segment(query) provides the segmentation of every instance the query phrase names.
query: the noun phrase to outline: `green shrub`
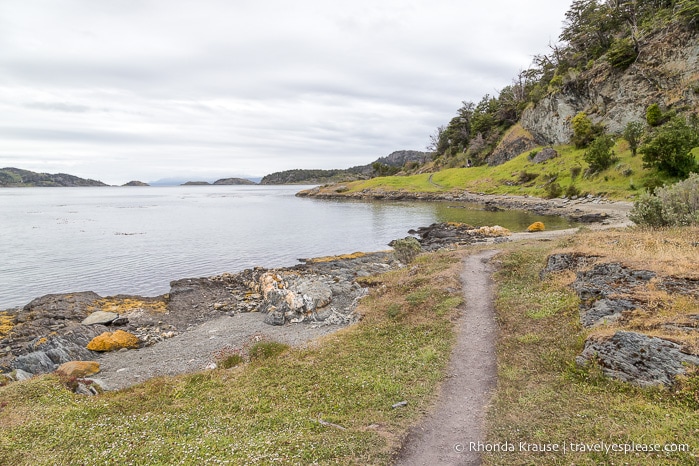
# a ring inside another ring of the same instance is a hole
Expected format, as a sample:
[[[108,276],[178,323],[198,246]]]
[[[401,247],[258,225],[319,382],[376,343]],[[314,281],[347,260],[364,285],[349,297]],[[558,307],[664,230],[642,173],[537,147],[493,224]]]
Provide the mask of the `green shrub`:
[[[574,180],[579,176],[582,170],[582,167],[578,165],[571,167],[570,170],[571,178]]]
[[[545,185],[544,189],[546,194],[545,197],[549,199],[559,197],[563,194],[563,189],[560,184],[556,181],[552,181]]]
[[[696,122],[691,125],[687,124],[683,118],[677,117],[658,130],[654,137],[639,149],[642,155],[645,168],[654,168],[673,177],[686,178],[690,173],[698,170],[697,162],[691,151],[695,147],[699,146],[699,129]]]
[[[600,124],[593,124],[585,112],[580,112],[572,118],[571,123],[573,131],[573,136],[571,141],[576,148],[582,148],[586,147],[598,136],[604,132],[604,127]]]
[[[635,203],[629,217],[632,221],[639,225],[654,227],[673,226],[683,226],[695,224],[699,224],[699,174],[692,174],[685,180],[672,185],[656,189],[654,195],[648,192],[642,195]]]
[[[566,190],[565,193],[566,197],[570,198],[574,197],[579,196],[580,192],[578,188],[574,184],[570,184]]]
[[[638,54],[630,37],[626,37],[618,39],[615,39],[607,53],[607,60],[613,67],[624,70],[630,66],[636,59]]]
[[[654,104],[649,105],[646,111],[646,122],[652,127],[659,126],[663,121],[663,114],[658,104],[654,102]]]
[[[409,264],[422,250],[422,248],[416,237],[409,236],[402,239],[394,240],[389,243],[390,246],[394,248],[394,254],[397,259],[404,264]]]
[[[598,137],[593,140],[588,149],[584,154],[583,159],[590,165],[590,171],[594,173],[599,172],[608,168],[617,160],[614,154],[613,148],[614,144],[614,139],[608,135],[604,135]]]
[[[524,184],[529,182],[532,181],[538,177],[538,173],[533,173],[522,170],[519,174],[517,180],[517,184]]]

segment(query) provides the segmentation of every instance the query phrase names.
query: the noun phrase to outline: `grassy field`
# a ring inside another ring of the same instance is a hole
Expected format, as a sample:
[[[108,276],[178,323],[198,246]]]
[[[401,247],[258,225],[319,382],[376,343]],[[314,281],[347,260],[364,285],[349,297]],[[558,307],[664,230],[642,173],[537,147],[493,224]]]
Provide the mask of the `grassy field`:
[[[619,139],[616,144],[614,150],[618,160],[609,168],[597,174],[586,176],[587,163],[583,159],[585,149],[575,149],[571,146],[555,146],[560,156],[542,163],[533,163],[530,157],[542,147],[524,153],[501,165],[493,167],[485,166],[466,168],[450,168],[431,174],[425,174],[405,176],[381,177],[363,181],[344,183],[348,194],[369,189],[380,189],[390,191],[423,192],[441,192],[458,189],[476,193],[528,195],[543,197],[548,195],[546,187],[552,179],[559,184],[565,194],[572,194],[576,192],[580,195],[588,194],[599,195],[618,200],[630,200],[645,190],[644,186],[658,176],[643,167],[641,155],[633,156],[626,141]]]
[[[460,257],[453,254],[439,253],[419,258],[409,267],[368,281],[373,291],[360,307],[364,317],[358,325],[325,338],[319,344],[302,349],[291,349],[233,367],[173,378],[158,378],[123,391],[88,397],[75,395],[62,386],[57,376],[49,375],[0,387],[0,465],[153,464],[387,464],[411,424],[415,423],[427,408],[440,381],[454,341],[452,321],[462,301],[458,279]],[[407,400],[407,406],[393,409],[392,405]]]
[[[663,465],[695,465],[699,460],[699,371],[680,381],[675,387],[643,389],[605,378],[597,367],[581,368],[574,364],[587,336],[600,330],[586,330],[579,324],[578,299],[569,286],[574,278],[573,273],[561,273],[542,280],[538,276],[548,254],[554,251],[571,251],[599,255],[606,261],[620,261],[632,267],[642,267],[668,275],[698,277],[691,265],[699,259],[699,249],[689,244],[699,236],[697,227],[660,232],[636,231],[583,233],[556,243],[544,243],[527,247],[518,246],[499,256],[497,311],[500,335],[498,351],[499,386],[490,410],[488,442],[492,444],[512,443],[517,451],[486,453],[485,463],[491,465],[559,464],[592,465],[604,464]],[[690,450],[650,453],[570,452],[571,444],[594,446],[602,443],[609,445],[651,444]],[[567,446],[567,453],[520,451],[519,442]],[[697,299],[690,299],[691,303],[683,308],[685,313],[696,313],[699,306]],[[648,323],[659,316],[655,313],[641,318]],[[673,303],[666,303],[665,309],[673,309]]]

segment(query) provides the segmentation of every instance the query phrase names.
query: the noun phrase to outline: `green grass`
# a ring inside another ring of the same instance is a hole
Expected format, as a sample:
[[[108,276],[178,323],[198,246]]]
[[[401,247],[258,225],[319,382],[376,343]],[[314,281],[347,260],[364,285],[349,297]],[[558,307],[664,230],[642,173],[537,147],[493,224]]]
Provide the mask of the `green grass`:
[[[409,268],[383,275],[360,307],[364,317],[359,324],[322,339],[320,345],[294,350],[274,342],[260,342],[250,347],[250,362],[235,367],[170,378],[158,378],[119,392],[110,392],[94,397],[77,396],[65,389],[55,376],[49,375],[0,387],[0,464],[25,465],[70,464],[301,464],[387,464],[410,425],[416,423],[433,398],[435,389],[442,378],[455,337],[452,321],[459,303],[459,257],[444,252],[416,258]],[[403,408],[393,410],[392,405],[403,400],[409,403]],[[223,358],[235,353],[231,350],[218,355]],[[429,294],[423,285],[432,282]],[[343,426],[344,431],[327,423]]]
[[[569,287],[571,277],[564,274],[540,280],[538,274],[544,265],[546,257],[557,244],[513,248],[499,257],[502,265],[497,275],[498,291],[496,307],[500,334],[498,345],[498,387],[488,414],[488,444],[508,442],[515,445],[517,452],[485,453],[485,465],[559,464],[594,465],[600,464],[669,465],[697,465],[699,451],[699,374],[692,375],[672,389],[658,388],[644,389],[606,378],[598,367],[582,368],[575,366],[575,358],[582,350],[587,333],[579,323],[578,300]],[[519,450],[519,442],[563,444],[623,444],[688,444],[690,452],[624,454],[599,452],[537,453]],[[576,238],[563,240],[568,249],[574,249]],[[593,242],[594,235],[586,239]]]
[[[555,176],[564,193],[572,185],[582,194],[602,195],[612,199],[631,199],[644,190],[644,186],[659,175],[643,167],[643,161],[640,155],[633,157],[625,140],[619,139],[613,149],[619,160],[611,167],[593,175],[585,175],[588,165],[583,158],[585,149],[576,149],[568,145],[554,147],[561,156],[536,165],[530,159],[531,151],[526,152],[503,164],[495,167],[483,166],[468,168],[451,168],[434,173],[430,184],[429,174],[404,176],[381,177],[347,184],[349,194],[369,189],[376,190],[414,192],[445,192],[457,189],[476,193],[530,195],[540,197],[546,197],[546,184],[549,177]],[[536,177],[532,180],[522,183],[519,176],[524,172]],[[672,182],[661,177],[662,182]],[[573,175],[577,169],[580,175]]]

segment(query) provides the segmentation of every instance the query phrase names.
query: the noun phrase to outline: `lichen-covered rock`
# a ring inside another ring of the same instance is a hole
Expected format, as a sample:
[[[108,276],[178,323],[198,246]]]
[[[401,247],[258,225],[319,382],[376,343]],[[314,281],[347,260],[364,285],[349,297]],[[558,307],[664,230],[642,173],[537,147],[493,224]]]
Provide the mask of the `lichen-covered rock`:
[[[582,271],[577,274],[576,280],[573,284],[573,289],[583,301],[604,298],[612,294],[624,293],[628,293],[638,286],[646,284],[657,275],[654,272],[646,270],[634,270],[624,266],[621,263],[609,263],[597,264],[587,271]]]
[[[402,239],[393,240],[388,244],[393,248],[397,259],[404,264],[408,264],[422,251],[422,247],[419,241],[415,237],[409,236]]]
[[[114,332],[105,332],[95,338],[87,344],[87,349],[92,351],[105,352],[118,350],[123,348],[130,349],[138,348],[139,341],[136,336],[128,332],[122,330],[118,330]]]
[[[540,278],[544,278],[550,274],[570,270],[576,272],[583,268],[592,264],[599,257],[572,253],[556,253],[548,256],[546,265],[540,273]]]
[[[530,225],[527,229],[528,232],[538,232],[543,231],[545,230],[545,226],[543,222],[534,222],[534,223]]]
[[[595,360],[601,367],[606,376],[642,386],[648,386],[661,384],[670,385],[674,382],[675,377],[686,372],[688,365],[699,365],[699,356],[684,353],[679,345],[670,341],[633,332],[619,331],[610,337],[593,339],[588,340],[582,353],[576,360],[579,365],[586,365]]]
[[[56,371],[59,372],[68,377],[76,377],[81,378],[90,376],[100,372],[100,363],[93,361],[70,361],[59,366]]]

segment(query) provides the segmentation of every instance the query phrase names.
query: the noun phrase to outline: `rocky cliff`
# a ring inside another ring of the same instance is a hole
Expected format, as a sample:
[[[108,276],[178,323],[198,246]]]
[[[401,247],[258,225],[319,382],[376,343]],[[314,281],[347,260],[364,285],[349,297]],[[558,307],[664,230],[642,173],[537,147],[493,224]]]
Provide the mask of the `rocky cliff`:
[[[550,94],[534,105],[525,110],[521,119],[522,127],[532,133],[539,144],[559,144],[568,143],[572,135],[571,120],[573,116],[582,111],[586,112],[593,122],[605,124],[607,132],[619,134],[629,121],[645,121],[645,110],[651,103],[658,103],[664,112],[673,110],[679,114],[699,111],[699,33],[675,25],[655,32],[644,40],[637,60],[624,71],[614,68],[605,60],[600,60],[588,70],[579,73],[569,72],[560,91]]]

